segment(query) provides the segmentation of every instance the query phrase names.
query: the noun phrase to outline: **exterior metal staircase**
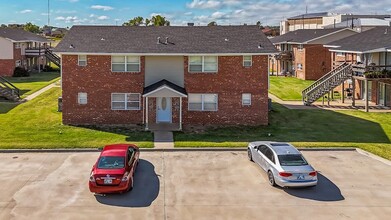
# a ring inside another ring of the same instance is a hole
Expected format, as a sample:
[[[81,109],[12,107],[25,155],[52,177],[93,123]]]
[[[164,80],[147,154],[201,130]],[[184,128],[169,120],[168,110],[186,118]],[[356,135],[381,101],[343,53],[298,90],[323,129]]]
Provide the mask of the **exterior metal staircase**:
[[[351,64],[344,63],[339,66],[322,77],[316,81],[308,87],[302,91],[302,97],[304,105],[309,105],[311,104],[326,94],[339,85],[340,85],[346,80],[352,77],[353,70]]]
[[[16,87],[10,82],[6,79],[4,77],[0,76],[0,97],[2,97],[8,100],[13,101],[19,101],[20,97],[20,90]]]
[[[59,67],[61,67],[61,58],[57,55],[52,52],[51,49],[47,48],[49,49],[46,49],[45,54],[46,58],[48,59]]]

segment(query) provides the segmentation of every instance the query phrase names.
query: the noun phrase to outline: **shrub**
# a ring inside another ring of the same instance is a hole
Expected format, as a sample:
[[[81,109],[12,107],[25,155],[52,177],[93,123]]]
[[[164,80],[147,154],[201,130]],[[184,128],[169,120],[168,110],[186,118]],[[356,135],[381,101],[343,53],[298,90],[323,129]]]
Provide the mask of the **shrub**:
[[[26,77],[30,76],[30,73],[25,69],[21,67],[16,67],[14,70],[13,77]]]

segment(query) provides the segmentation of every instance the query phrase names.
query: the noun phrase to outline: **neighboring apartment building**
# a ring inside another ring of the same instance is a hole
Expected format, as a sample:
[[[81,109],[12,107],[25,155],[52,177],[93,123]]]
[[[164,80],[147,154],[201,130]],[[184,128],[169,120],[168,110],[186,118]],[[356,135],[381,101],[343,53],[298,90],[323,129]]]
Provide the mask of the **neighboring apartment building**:
[[[354,21],[348,20],[338,23],[324,26],[324,29],[337,28],[351,28],[357,32],[361,32],[369,30],[375,27],[382,26],[387,27],[385,26],[390,26],[390,20],[387,20],[375,18],[357,18],[352,20]]]
[[[352,27],[351,23],[356,19],[361,18],[375,18],[384,20],[385,19],[389,19],[391,16],[389,15],[364,15],[342,14],[338,14],[326,12],[322,12],[318,13],[308,13],[292,17],[290,17],[285,20],[280,22],[280,34],[282,35],[292,31],[303,29],[322,29],[326,26],[334,25],[338,23],[349,24],[347,27]],[[342,26],[345,27],[347,26]]]
[[[44,65],[46,61],[45,56],[45,51],[48,46],[49,41],[45,38],[40,36],[20,29],[12,28],[0,28],[0,76],[12,76],[14,71],[15,67],[23,67],[27,69],[39,69],[40,65]]]
[[[152,130],[160,125],[172,125],[173,130],[181,130],[182,126],[203,125],[266,125],[268,121],[268,55],[277,51],[257,26],[166,27],[82,26],[73,26],[54,51],[62,55],[62,74],[63,124],[74,124],[114,125],[123,124],[144,124],[146,129]]]
[[[270,39],[272,42],[280,52],[271,63],[275,64],[278,75],[287,75],[294,76],[301,79],[308,80],[317,80],[331,70],[331,54],[328,49],[323,47],[324,44],[353,35],[358,33],[350,29],[346,28],[344,29],[317,29],[313,30],[309,29],[303,30],[298,30]]]
[[[370,30],[325,45],[332,53],[332,61],[335,67],[339,66],[342,63],[347,63],[352,64],[354,75],[354,84],[346,85],[345,88],[354,89],[353,96],[357,99],[365,99],[366,95],[369,96],[367,100],[382,106],[391,106],[391,74],[378,74],[385,69],[391,72],[391,27],[377,27]],[[373,72],[376,74],[368,74]]]

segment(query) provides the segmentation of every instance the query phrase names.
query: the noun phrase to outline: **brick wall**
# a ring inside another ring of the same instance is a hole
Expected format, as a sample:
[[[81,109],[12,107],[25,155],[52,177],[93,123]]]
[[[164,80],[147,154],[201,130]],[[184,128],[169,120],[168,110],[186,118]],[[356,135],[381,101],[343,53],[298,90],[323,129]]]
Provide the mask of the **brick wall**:
[[[141,73],[115,73],[111,72],[111,56],[88,56],[87,67],[78,66],[78,56],[74,55],[62,55],[62,73],[63,79],[62,83],[63,89],[63,124],[141,124],[143,119],[143,113],[142,108],[143,104],[141,99],[141,110],[111,110],[111,93],[142,93],[144,84],[144,57],[141,57]],[[88,103],[85,105],[80,105],[77,100],[78,92],[86,92],[88,96]]]
[[[320,78],[331,70],[331,53],[327,50],[329,49],[322,46],[324,45],[306,45],[304,46],[305,50],[305,74],[303,79],[308,80],[316,80]]]
[[[15,61],[12,59],[7,60],[3,59],[0,59],[0,76],[12,76],[15,68]]]
[[[184,125],[188,124],[207,125],[237,125],[241,124],[258,125],[264,125],[268,124],[267,83],[267,64],[268,60],[267,56],[253,56],[253,66],[249,68],[243,67],[243,56],[229,56],[219,57],[218,64],[218,73],[188,73],[188,57],[184,58],[185,87],[188,93],[218,93],[218,112],[188,111],[187,97],[182,99],[183,121]],[[63,55],[62,59],[63,93],[63,124],[138,124],[143,122],[143,102],[139,111],[111,111],[111,93],[142,93],[144,84],[145,57],[141,57],[141,73],[111,73],[111,56],[88,56],[88,63],[86,67],[77,66],[78,56],[74,55]],[[179,98],[172,98],[172,123],[179,123]],[[156,98],[149,98],[149,123],[154,123],[156,119]],[[242,93],[252,93],[252,106],[242,106]],[[78,92],[86,92],[88,96],[88,102],[85,106],[77,103]]]
[[[184,58],[185,66],[185,86],[188,93],[214,93],[218,94],[218,111],[213,112],[209,111],[188,111],[188,104],[187,99],[183,99],[183,111],[184,115],[183,122],[186,124],[200,124],[204,125],[215,124],[228,124],[232,125],[239,124],[268,124],[267,85],[267,70],[268,56],[253,56],[253,66],[250,68],[243,67],[243,60],[242,56],[221,56],[218,61],[218,73],[188,73],[188,57]],[[252,93],[252,106],[242,106],[242,93]]]

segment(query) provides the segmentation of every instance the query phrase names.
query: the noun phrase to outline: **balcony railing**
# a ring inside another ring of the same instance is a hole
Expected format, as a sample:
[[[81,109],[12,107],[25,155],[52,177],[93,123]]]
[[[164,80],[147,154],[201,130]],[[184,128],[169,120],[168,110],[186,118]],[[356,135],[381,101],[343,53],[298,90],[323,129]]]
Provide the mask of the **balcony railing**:
[[[368,65],[362,64],[353,64],[352,67],[354,74],[354,75],[359,76],[361,76],[367,78],[391,78],[391,65],[380,65],[372,64]]]
[[[293,53],[290,51],[281,51],[276,57],[277,60],[293,60]]]
[[[45,55],[45,52],[46,48],[42,47],[29,47],[31,48],[26,48],[25,51],[25,55],[28,56],[38,56]]]

